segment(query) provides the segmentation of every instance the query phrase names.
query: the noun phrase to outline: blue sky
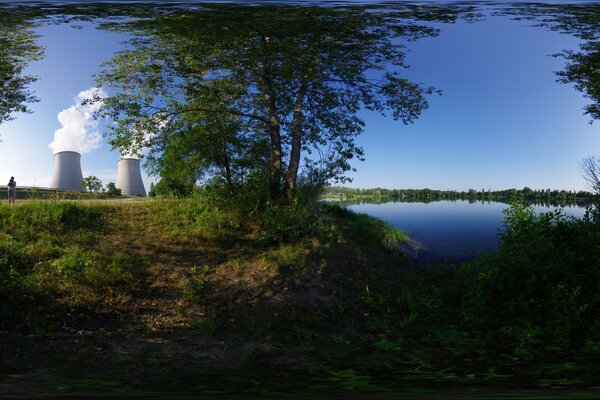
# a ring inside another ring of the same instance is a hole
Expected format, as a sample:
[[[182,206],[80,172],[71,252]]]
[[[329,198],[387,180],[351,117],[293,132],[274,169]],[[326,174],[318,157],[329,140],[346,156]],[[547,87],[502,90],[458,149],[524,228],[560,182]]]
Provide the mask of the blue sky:
[[[430,108],[412,125],[406,126],[369,114],[366,132],[359,140],[366,150],[366,162],[356,165],[359,169],[351,186],[359,187],[370,186],[413,188],[460,189],[499,189],[528,186],[534,188],[585,189],[578,168],[578,161],[587,155],[600,153],[600,127],[597,123],[590,125],[588,116],[582,114],[587,100],[571,86],[556,83],[555,71],[562,69],[565,60],[549,56],[565,49],[576,49],[579,43],[576,38],[539,28],[531,27],[531,23],[514,21],[501,17],[491,17],[482,22],[437,25],[442,31],[438,37],[422,39],[412,46],[406,62],[412,66],[406,75],[413,80],[442,89],[443,95],[430,97]]]
[[[591,125],[582,110],[587,100],[571,86],[556,83],[555,71],[562,69],[564,60],[549,56],[564,49],[576,49],[579,42],[573,37],[529,26],[528,22],[514,21],[501,17],[491,17],[482,22],[435,25],[442,30],[439,36],[410,43],[406,61],[411,67],[405,74],[411,80],[442,89],[443,95],[430,97],[430,107],[414,124],[405,126],[388,118],[365,112],[366,130],[358,141],[366,150],[366,161],[352,163],[359,171],[350,175],[355,179],[349,186],[364,187],[458,189],[499,189],[524,187],[580,190],[585,188],[577,166],[579,160],[588,155],[600,153],[600,124]],[[90,24],[82,24],[83,29],[74,29],[67,25],[49,26],[39,29],[41,44],[46,47],[46,58],[31,64],[28,71],[41,78],[31,87],[42,101],[32,105],[33,114],[16,114],[17,119],[0,125],[0,183],[14,175],[20,185],[48,186],[53,172],[53,152],[48,146],[60,124],[57,118],[58,113],[74,105],[77,94],[94,86],[93,75],[101,63],[111,57],[123,39],[115,34],[97,30]],[[105,183],[116,180],[116,165],[120,155],[102,139],[100,147],[82,155],[83,176],[96,175]],[[97,127],[101,134],[106,128],[101,124]],[[145,176],[147,189],[150,180]]]
[[[111,33],[95,29],[91,23],[80,23],[81,29],[75,29],[68,24],[44,26],[37,31],[41,36],[38,43],[45,47],[45,56],[43,60],[31,64],[27,72],[38,76],[39,80],[30,87],[41,101],[31,105],[32,114],[16,114],[17,119],[0,125],[0,183],[14,175],[19,185],[49,187],[54,168],[53,150],[48,146],[53,140],[54,132],[62,127],[57,118],[58,113],[76,104],[77,94],[94,86],[93,76],[102,62],[110,58],[119,47],[123,38]],[[82,155],[81,162],[84,176],[94,175],[100,178],[104,184],[116,181],[117,163],[120,156],[119,151],[111,151],[110,147],[103,138],[100,147]],[[104,125],[100,124],[98,133],[102,134]]]

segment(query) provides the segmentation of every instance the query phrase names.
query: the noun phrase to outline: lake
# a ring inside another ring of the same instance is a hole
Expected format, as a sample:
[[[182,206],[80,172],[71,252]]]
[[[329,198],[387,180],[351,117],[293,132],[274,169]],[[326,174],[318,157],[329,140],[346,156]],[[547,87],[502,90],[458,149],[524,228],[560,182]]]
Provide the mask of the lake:
[[[408,234],[411,238],[410,244],[404,248],[407,255],[423,262],[438,260],[463,261],[471,259],[478,254],[497,251],[499,243],[498,233],[503,229],[503,210],[509,206],[505,203],[493,202],[439,201],[428,203],[406,202],[391,202],[378,204],[365,202],[361,203],[348,204],[347,208],[355,212],[368,214],[383,220]],[[583,216],[586,208],[579,206],[567,206],[563,208],[564,214],[579,217]],[[535,212],[554,211],[556,207],[534,206]]]

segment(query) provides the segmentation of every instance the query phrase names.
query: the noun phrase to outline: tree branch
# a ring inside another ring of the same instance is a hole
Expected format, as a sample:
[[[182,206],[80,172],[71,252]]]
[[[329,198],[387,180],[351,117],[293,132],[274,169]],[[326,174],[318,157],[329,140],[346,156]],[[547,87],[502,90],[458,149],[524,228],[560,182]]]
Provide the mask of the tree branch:
[[[166,118],[169,117],[190,112],[203,112],[221,114],[230,114],[253,119],[257,120],[266,124],[268,124],[268,120],[262,117],[256,115],[239,112],[232,110],[217,110],[205,108],[201,108],[195,107],[197,108],[189,108],[176,110],[166,113],[161,113],[162,116]],[[155,113],[158,114],[159,112]]]

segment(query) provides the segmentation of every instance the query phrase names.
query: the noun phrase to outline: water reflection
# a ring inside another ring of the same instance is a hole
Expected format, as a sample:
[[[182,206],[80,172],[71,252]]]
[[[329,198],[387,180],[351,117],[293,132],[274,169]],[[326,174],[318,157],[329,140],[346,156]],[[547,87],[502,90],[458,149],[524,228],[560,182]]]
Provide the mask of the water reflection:
[[[344,203],[348,208],[356,212],[369,214],[386,221],[395,227],[409,234],[412,240],[404,249],[407,256],[414,258],[423,263],[434,261],[446,260],[452,262],[470,260],[478,254],[497,251],[499,242],[498,234],[503,228],[503,210],[508,207],[505,203],[493,202],[443,201],[428,203],[406,202],[394,202],[376,203],[364,201]],[[563,209],[564,214],[580,218],[585,212],[585,207],[571,206]],[[535,204],[534,209],[538,212],[554,211],[554,208]]]

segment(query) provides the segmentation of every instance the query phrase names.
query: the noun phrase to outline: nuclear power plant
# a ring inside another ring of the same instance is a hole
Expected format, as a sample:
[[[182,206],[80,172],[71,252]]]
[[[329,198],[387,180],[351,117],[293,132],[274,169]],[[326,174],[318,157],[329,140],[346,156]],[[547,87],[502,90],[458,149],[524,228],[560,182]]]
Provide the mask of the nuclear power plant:
[[[115,185],[117,189],[121,189],[121,194],[128,196],[146,196],[146,192],[142,180],[140,165],[140,160],[135,158],[121,158],[118,162],[117,180]]]
[[[54,154],[55,162],[55,169],[50,188],[80,191],[82,189],[81,182],[83,178],[81,166],[81,155],[74,151],[61,151]],[[118,161],[117,179],[115,184],[116,188],[121,189],[121,194],[125,196],[146,196],[146,192],[143,184],[140,167],[140,160],[136,158],[124,157]]]
[[[77,190],[77,191],[81,190],[81,181],[83,178],[81,166],[81,156],[79,153],[72,151],[63,151],[57,152],[54,156],[55,162],[55,168],[52,180],[51,187],[58,189]]]

